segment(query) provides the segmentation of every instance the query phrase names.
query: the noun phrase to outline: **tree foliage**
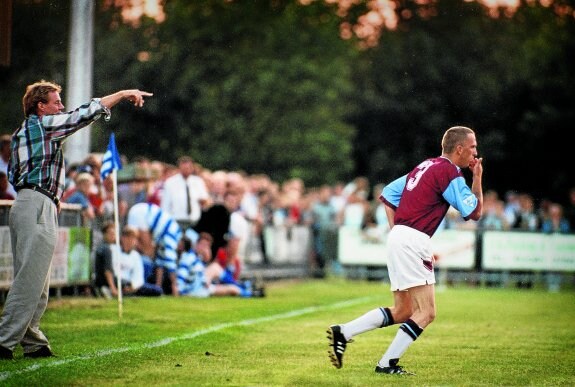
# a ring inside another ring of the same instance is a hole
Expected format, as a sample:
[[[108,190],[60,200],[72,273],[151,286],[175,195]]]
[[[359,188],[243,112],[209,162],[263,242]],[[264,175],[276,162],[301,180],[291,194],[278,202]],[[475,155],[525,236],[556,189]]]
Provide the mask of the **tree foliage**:
[[[51,80],[63,84],[66,76],[69,18],[70,11],[66,2],[59,7],[47,2],[15,1],[13,7],[11,67],[0,67],[0,133],[12,133],[21,123],[23,116],[22,99],[27,85],[41,79]]]
[[[499,191],[514,190],[530,192],[539,198],[566,199],[568,189],[575,183],[568,168],[563,168],[567,147],[566,142],[559,140],[566,136],[575,111],[574,79],[571,68],[575,68],[574,25],[572,18],[559,18],[551,9],[536,5],[522,6],[512,18],[487,18],[485,9],[477,3],[463,3],[453,0],[437,1],[433,18],[418,17],[415,11],[410,13],[413,17],[401,20],[397,29],[383,34],[377,47],[363,53],[356,77],[360,110],[349,118],[358,133],[354,154],[357,174],[365,174],[373,181],[388,181],[399,174],[407,172],[423,158],[441,154],[440,141],[444,129],[457,124],[470,126],[478,132],[479,154],[485,158],[485,187]]]
[[[548,8],[532,2],[522,4],[514,15],[492,18],[479,3],[450,0],[431,2],[397,2],[398,28],[382,32],[377,46],[365,50],[354,40],[340,39],[340,23],[354,23],[366,12],[368,1],[350,8],[343,19],[337,15],[336,5],[323,1],[274,0],[236,1],[210,0],[164,2],[165,20],[161,23],[144,17],[137,27],[123,22],[119,9],[98,2],[96,13],[94,93],[100,96],[124,87],[138,87],[155,93],[143,110],[136,111],[125,103],[115,108],[111,123],[94,130],[93,150],[104,150],[110,128],[117,131],[118,148],[130,158],[141,155],[170,162],[187,153],[209,169],[228,169],[267,173],[277,180],[298,176],[313,185],[365,174],[372,183],[387,182],[412,168],[420,159],[440,154],[440,138],[445,129],[457,123],[473,127],[478,133],[479,149],[485,164],[485,189],[529,191],[540,197],[564,200],[568,188],[575,184],[566,160],[568,143],[565,139],[575,116],[575,23],[572,16],[560,9],[573,9],[567,0]],[[12,67],[0,69],[0,126],[3,133],[11,132],[22,119],[20,101],[26,84],[43,77],[65,85],[69,16],[68,2],[14,0]]]
[[[195,2],[173,1],[166,4],[166,21],[160,25],[145,22],[138,30],[118,23],[112,31],[103,31],[97,55],[104,63],[113,62],[118,53],[116,33],[130,35],[139,48],[127,53],[134,59],[144,50],[149,58],[144,62],[126,66],[120,65],[106,70],[116,82],[142,84],[155,93],[146,110],[146,115],[126,110],[122,112],[122,119],[131,122],[139,121],[147,133],[144,137],[137,131],[123,130],[118,134],[119,140],[152,157],[174,161],[178,155],[189,154],[210,169],[242,169],[252,173],[263,172],[281,180],[294,175],[318,184],[325,179],[333,181],[352,169],[351,148],[352,127],[343,121],[351,106],[351,60],[353,52],[337,35],[338,19],[323,6],[301,7],[295,1],[273,2],[258,1],[245,3],[208,0]],[[111,27],[108,21],[98,25],[104,30]]]

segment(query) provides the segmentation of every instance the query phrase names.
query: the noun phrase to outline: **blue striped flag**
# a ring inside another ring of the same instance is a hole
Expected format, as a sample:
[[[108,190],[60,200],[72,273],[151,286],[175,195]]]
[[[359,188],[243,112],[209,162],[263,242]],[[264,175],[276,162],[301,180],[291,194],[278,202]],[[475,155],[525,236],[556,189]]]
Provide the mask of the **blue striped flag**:
[[[122,166],[119,154],[118,154],[116,146],[114,132],[110,136],[109,144],[103,158],[101,170],[101,177],[103,181],[113,170],[117,170],[122,169]]]

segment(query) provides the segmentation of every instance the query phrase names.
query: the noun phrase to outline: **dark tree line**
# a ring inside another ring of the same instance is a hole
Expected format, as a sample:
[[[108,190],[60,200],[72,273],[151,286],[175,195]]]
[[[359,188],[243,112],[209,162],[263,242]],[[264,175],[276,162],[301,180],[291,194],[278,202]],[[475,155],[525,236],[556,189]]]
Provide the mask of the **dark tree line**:
[[[575,114],[575,23],[572,15],[559,16],[553,7],[523,4],[513,16],[489,17],[483,5],[455,0],[444,0],[425,6],[433,12],[422,13],[414,2],[400,2],[398,28],[382,32],[378,46],[360,50],[357,39],[343,40],[339,37],[341,19],[333,6],[317,0],[304,7],[296,0],[233,2],[220,0],[165,2],[166,21],[159,24],[145,16],[137,27],[124,23],[118,9],[96,5],[94,95],[103,95],[120,88],[137,85],[156,94],[138,114],[120,105],[105,130],[93,130],[93,150],[104,151],[110,129],[116,130],[119,150],[130,158],[140,155],[173,163],[179,155],[188,154],[210,169],[239,169],[251,173],[266,173],[278,180],[299,176],[310,186],[363,175],[373,183],[386,182],[409,169],[421,159],[439,154],[441,133],[450,126],[458,124],[472,126],[478,133],[480,154],[485,158],[485,189],[529,191],[537,197],[563,201],[574,181],[567,158],[570,145],[567,140]],[[12,67],[0,69],[0,133],[12,132],[22,119],[21,100],[25,85],[42,77],[65,85],[70,10],[68,2],[14,0]],[[365,3],[351,10],[346,19],[352,22],[365,12]]]

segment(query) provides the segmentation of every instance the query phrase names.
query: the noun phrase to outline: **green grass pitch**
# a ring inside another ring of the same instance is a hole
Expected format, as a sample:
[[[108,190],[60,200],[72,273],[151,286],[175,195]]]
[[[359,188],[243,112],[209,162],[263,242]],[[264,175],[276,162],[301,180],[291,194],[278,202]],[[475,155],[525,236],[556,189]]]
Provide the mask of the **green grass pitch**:
[[[400,363],[417,376],[380,375],[374,372],[375,365],[397,332],[397,326],[367,332],[348,345],[342,369],[336,369],[330,364],[327,354],[328,346],[325,331],[329,325],[348,321],[373,308],[390,304],[392,297],[387,283],[331,278],[327,280],[285,281],[269,284],[267,297],[262,299],[217,298],[205,299],[173,298],[125,298],[122,319],[118,318],[118,302],[87,298],[52,299],[42,322],[42,328],[49,338],[57,357],[46,359],[23,359],[20,347],[15,352],[16,361],[0,361],[0,385],[83,386],[113,385],[118,386],[367,386],[382,385],[429,386],[571,386],[575,384],[575,292],[572,288],[551,294],[543,289],[528,290],[452,287],[437,293],[437,318],[403,356]]]

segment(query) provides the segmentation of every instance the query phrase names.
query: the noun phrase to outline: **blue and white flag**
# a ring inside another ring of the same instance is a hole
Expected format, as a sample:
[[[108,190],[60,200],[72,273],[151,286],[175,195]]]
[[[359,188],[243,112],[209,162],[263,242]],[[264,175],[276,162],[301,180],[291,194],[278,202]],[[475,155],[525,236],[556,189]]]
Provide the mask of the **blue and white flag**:
[[[103,181],[106,177],[114,170],[122,169],[122,166],[119,154],[118,154],[116,146],[114,132],[110,136],[109,144],[103,158],[101,170],[101,177]]]
[[[120,157],[117,151],[114,134],[113,132],[110,136],[108,147],[103,157],[101,169],[101,179],[104,180],[114,171],[122,168]],[[120,238],[119,233],[119,225],[117,185],[117,179],[113,178],[114,214],[114,219],[116,243],[116,250],[121,251],[119,242]],[[117,285],[118,309],[119,317],[122,318],[123,310],[123,301],[121,281],[121,276],[117,276]],[[117,259],[114,265],[118,264]]]

